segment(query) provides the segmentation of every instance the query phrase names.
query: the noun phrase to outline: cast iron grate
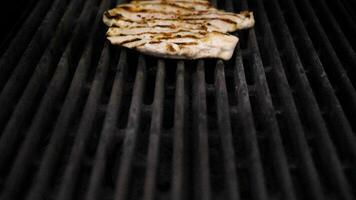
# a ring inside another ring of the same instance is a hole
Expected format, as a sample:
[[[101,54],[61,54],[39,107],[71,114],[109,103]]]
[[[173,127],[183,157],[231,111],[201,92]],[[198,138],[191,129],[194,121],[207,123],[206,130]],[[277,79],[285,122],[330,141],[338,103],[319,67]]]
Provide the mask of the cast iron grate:
[[[237,33],[242,40],[232,59],[226,62],[211,59],[194,61],[164,60],[142,55],[130,50],[113,47],[104,40],[105,28],[101,21],[103,11],[119,3],[112,0],[39,0],[0,59],[0,199],[24,199],[28,200],[49,199],[63,200],[76,199],[96,200],[123,199],[138,200],[169,199],[173,200],[190,199],[321,199],[356,199],[356,144],[355,127],[356,113],[356,58],[355,49],[356,18],[354,12],[356,4],[346,0],[328,2],[324,0],[307,1],[279,0],[212,0],[213,4],[222,9],[236,11],[249,8],[254,11],[257,23],[254,29]]]

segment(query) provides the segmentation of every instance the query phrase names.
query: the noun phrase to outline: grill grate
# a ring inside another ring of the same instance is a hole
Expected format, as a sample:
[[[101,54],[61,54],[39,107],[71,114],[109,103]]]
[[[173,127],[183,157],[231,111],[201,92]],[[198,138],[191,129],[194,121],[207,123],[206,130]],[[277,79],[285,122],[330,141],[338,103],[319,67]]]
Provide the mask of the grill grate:
[[[257,23],[254,29],[237,33],[241,40],[232,60],[225,62],[211,59],[195,61],[164,60],[142,55],[130,50],[113,47],[104,40],[105,28],[101,21],[103,12],[118,3],[113,0],[63,0],[44,0],[37,3],[0,59],[0,152],[0,199],[25,199],[29,200],[48,199],[64,200],[75,199],[136,199],[152,200],[157,199],[257,199],[341,199],[350,200],[356,198],[356,146],[355,127],[356,113],[356,60],[355,47],[356,19],[353,9],[356,5],[352,1],[262,0],[240,1],[224,0],[211,2],[217,7],[230,11],[236,11],[249,8],[254,11]]]

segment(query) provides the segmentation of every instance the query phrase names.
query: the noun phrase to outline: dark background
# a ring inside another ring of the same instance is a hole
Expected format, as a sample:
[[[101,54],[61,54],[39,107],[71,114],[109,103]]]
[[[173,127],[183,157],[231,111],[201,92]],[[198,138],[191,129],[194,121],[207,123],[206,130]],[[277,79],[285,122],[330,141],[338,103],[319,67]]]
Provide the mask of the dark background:
[[[11,37],[17,32],[21,25],[21,21],[23,21],[28,15],[32,9],[36,2],[40,2],[42,0],[11,0],[9,1],[0,1],[0,36],[0,54],[2,54],[4,50],[5,49],[6,49],[10,42],[9,38],[13,38]]]

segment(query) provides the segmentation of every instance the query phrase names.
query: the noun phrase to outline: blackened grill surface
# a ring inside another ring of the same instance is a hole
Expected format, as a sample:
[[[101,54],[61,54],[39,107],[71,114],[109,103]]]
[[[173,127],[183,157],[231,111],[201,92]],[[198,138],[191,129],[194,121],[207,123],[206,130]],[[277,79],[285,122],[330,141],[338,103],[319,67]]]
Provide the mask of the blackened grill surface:
[[[123,1],[105,0],[44,0],[30,6],[33,10],[24,19],[17,33],[10,38],[0,60],[0,200],[17,199],[36,200],[40,199],[137,200],[170,199],[174,200],[191,199],[217,200],[228,199],[321,199],[356,199],[356,93],[355,89],[356,83],[356,16],[354,12],[356,5],[353,1],[299,0],[234,0],[211,1],[215,6],[230,11],[253,10],[257,21],[254,29],[238,32],[240,42],[232,59],[226,62],[212,59],[193,61],[166,60],[142,55],[130,50],[111,46],[105,40],[105,27],[101,21],[103,12]]]

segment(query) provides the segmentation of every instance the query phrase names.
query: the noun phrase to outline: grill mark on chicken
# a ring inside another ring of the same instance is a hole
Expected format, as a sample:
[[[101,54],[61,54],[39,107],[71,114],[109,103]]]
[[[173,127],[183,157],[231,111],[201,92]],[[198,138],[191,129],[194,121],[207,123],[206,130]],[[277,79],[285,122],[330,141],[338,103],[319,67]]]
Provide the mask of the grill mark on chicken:
[[[155,18],[151,18],[149,19],[145,19],[146,22],[154,20],[171,21],[198,21],[202,20],[206,21],[213,20],[218,20],[223,21],[227,23],[236,25],[237,23],[234,21],[230,19],[222,18],[187,18],[171,19]],[[134,23],[135,21],[125,18],[121,15],[122,16],[117,16],[109,19],[113,19],[122,20],[128,22]],[[190,22],[190,24],[197,24],[199,23],[194,23]]]
[[[133,39],[121,42],[120,45],[128,44],[134,42],[142,40],[139,38],[135,38]]]
[[[163,41],[150,41],[149,44],[154,44],[161,43]]]
[[[171,36],[153,37],[151,38],[154,40],[147,42],[150,44],[155,44],[163,42],[168,40],[179,39],[185,39],[183,38],[190,39],[204,39],[204,37],[199,37],[192,35],[173,35]],[[143,40],[144,41],[148,39],[138,38],[132,38],[134,39],[129,39],[122,41],[119,43],[118,44],[122,45],[127,44],[127,45],[131,43]],[[173,42],[174,44],[181,45],[190,45],[199,44],[196,42]],[[225,35],[224,33],[214,32],[214,33],[218,34]],[[118,36],[114,36],[112,37],[116,37]]]
[[[190,20],[194,21],[203,20],[209,21],[207,20],[218,20],[226,22],[232,24],[238,24],[232,20],[223,18],[185,18],[182,20]]]
[[[168,21],[185,22],[189,21],[191,23],[195,21],[202,21],[217,20],[225,22],[230,24],[237,25],[240,23],[245,20],[249,20],[252,18],[251,13],[247,12],[242,12],[241,14],[235,15],[231,15],[229,16],[235,17],[237,21],[234,21],[232,17],[232,19],[228,18],[226,18],[226,14],[216,13],[207,13],[203,14],[199,13],[189,14],[180,14],[172,15],[172,13],[153,12],[149,15],[144,17],[143,14],[147,14],[148,13],[140,12],[133,12],[134,16],[130,17],[127,17],[117,12],[114,13],[106,12],[105,15],[109,20],[121,20],[125,21],[129,23],[135,23],[140,22],[140,21],[145,23],[159,20],[164,21]],[[142,20],[138,21],[131,17],[139,18]],[[154,14],[164,15],[160,17],[155,16]]]
[[[181,46],[196,45],[199,43],[195,42],[182,42],[180,43],[172,43],[180,46]],[[156,44],[161,43],[164,41],[150,41],[149,44]]]
[[[174,4],[181,3],[185,4],[189,5],[187,4],[199,5],[208,6],[206,7],[211,6],[210,2],[208,1],[181,1],[177,0],[173,1],[166,1],[162,0],[164,1],[131,1],[132,4],[151,4],[149,5],[156,4],[169,4],[173,3]]]
[[[143,25],[133,26],[121,26],[114,24],[110,27],[117,28],[125,28],[129,29],[142,28],[147,28],[147,25],[141,24]],[[163,28],[169,28],[174,29],[177,27],[172,24],[173,25],[164,25],[156,24],[158,25],[150,26],[150,27],[154,28],[158,27]]]
[[[112,18],[116,19],[119,17],[123,17],[123,15],[119,13],[120,9],[122,9],[126,11],[137,15],[137,16],[141,14],[148,14],[146,13],[153,14],[161,14],[166,15],[166,17],[171,15],[174,14],[180,14],[176,16],[176,19],[187,19],[187,17],[197,16],[202,15],[211,15],[226,16],[226,15],[239,18],[242,19],[245,17],[249,18],[249,16],[244,15],[244,16],[233,14],[220,13],[220,11],[213,12],[207,11],[195,11],[186,14],[177,12],[178,13],[176,13],[161,11],[137,8],[127,7],[129,6],[125,6],[121,7],[118,7],[116,12],[113,13],[107,12],[106,15],[108,18]],[[145,20],[154,19],[167,19],[165,18],[155,18],[151,17],[149,18],[145,18]],[[207,19],[211,19],[212,18],[204,17]]]
[[[173,7],[184,9],[193,10],[194,10],[194,7],[187,7],[181,6],[177,4],[173,3],[167,3],[165,4]]]
[[[205,35],[208,33],[197,33],[197,35],[176,35],[174,34],[185,33],[185,32],[167,33],[154,33],[146,32],[148,33],[136,34],[126,35],[122,34],[116,35],[108,35],[108,37],[117,37],[134,36],[153,36],[150,38],[174,38],[192,38],[197,39],[205,37]],[[222,32],[221,34],[223,34]],[[198,35],[200,36],[197,36]]]
[[[172,36],[174,37],[169,37],[153,38],[156,39],[148,42],[150,44],[155,44],[163,42],[167,40],[175,39],[179,38],[184,39],[182,38],[197,39],[203,39],[195,36],[186,36],[176,37]],[[127,44],[138,41],[143,40],[140,38],[133,38],[135,39],[131,39],[125,40],[119,43],[118,44],[122,45]],[[190,45],[197,44],[197,42],[174,42],[175,44],[184,45]]]
[[[170,39],[183,38],[199,39],[203,38],[201,37],[200,37],[193,35],[187,35],[181,36],[183,35],[176,35],[178,36],[174,36],[168,37],[170,36],[159,37],[155,37],[155,39],[164,40]]]
[[[183,40],[184,39],[193,39],[191,40],[197,39],[201,39],[205,37],[207,33],[197,33],[183,32],[180,32],[176,33],[163,33],[159,34],[153,33],[147,33],[139,35],[121,35],[123,34],[116,35],[112,35],[107,37],[114,38],[119,38],[122,40],[130,40],[134,38],[137,38],[153,40],[153,41],[158,40],[162,40],[179,39]],[[215,32],[217,34],[223,34],[225,33],[221,33]]]
[[[171,52],[175,52],[176,51],[174,47],[173,48],[172,44],[166,44],[166,49]]]
[[[123,6],[118,6],[117,8],[125,9],[126,10],[132,12],[148,12],[153,13],[157,12],[164,13],[169,13],[167,12],[166,12],[154,10],[145,9],[143,5],[141,8],[134,7],[134,5],[125,5]],[[161,4],[167,7],[176,8],[183,10],[187,12],[196,12],[196,11],[193,7],[189,8],[177,5],[178,4],[169,3],[165,3],[167,4]],[[146,5],[150,5],[152,4],[148,4]]]
[[[181,3],[173,2],[160,3],[156,2],[157,3],[152,3],[142,4],[140,5],[147,6],[152,6],[161,4],[166,6],[170,6],[176,8],[183,9],[189,11],[195,11],[197,6],[200,6],[200,9],[198,10],[203,10],[204,8],[206,9],[210,7],[210,5],[206,4],[194,4],[188,5],[191,3],[185,3],[185,5],[181,5]]]
[[[120,19],[112,23],[111,27],[116,28],[125,28],[129,29],[140,28],[145,28],[149,27],[154,28],[158,27],[159,28],[168,28],[175,29],[180,26],[183,26],[192,29],[198,29],[206,31],[209,29],[215,30],[219,30],[221,28],[217,26],[213,24],[212,24],[205,20],[195,20],[194,19],[195,23],[188,21],[184,21],[184,23],[176,20],[154,20],[142,22],[134,22],[123,19]],[[229,24],[235,27],[237,25],[235,24]],[[160,23],[164,23],[165,24],[160,24]]]
[[[227,22],[227,23],[236,25],[237,23],[231,20],[226,20],[219,18],[201,18],[183,19],[165,19],[157,18],[145,19],[145,21],[141,22],[132,21],[132,20],[124,18],[121,16],[114,18],[109,18],[115,20],[120,20],[124,21],[128,23],[134,23],[146,25],[143,27],[147,27],[147,23],[150,22],[155,23],[153,22],[165,21],[167,22],[172,21],[173,23],[176,22],[183,22],[187,24],[195,25],[199,25],[200,24],[205,23],[210,26],[213,26],[207,21],[213,20],[217,20]],[[115,24],[111,25],[115,27]],[[203,21],[204,22],[201,22],[199,21]],[[198,22],[194,22],[197,21],[198,21]]]
[[[128,34],[126,33],[110,34],[110,32],[107,32],[107,36],[121,36],[136,35],[153,34],[160,34],[164,35],[169,36],[173,34],[185,32],[189,32],[189,30],[182,29],[174,30],[168,30],[170,29],[166,30],[171,32],[154,32],[150,31],[137,33]],[[206,35],[208,33],[204,31],[198,31],[196,32],[192,32],[194,33],[202,35]],[[218,33],[222,33],[224,32],[220,32]],[[217,30],[216,32],[218,32]]]
[[[196,42],[184,42],[180,43],[174,43],[180,46],[185,46],[194,45],[198,45],[198,43]]]

